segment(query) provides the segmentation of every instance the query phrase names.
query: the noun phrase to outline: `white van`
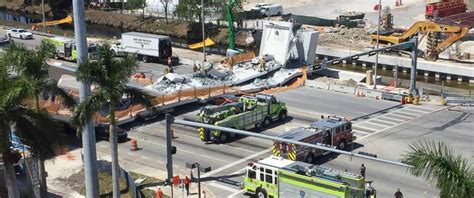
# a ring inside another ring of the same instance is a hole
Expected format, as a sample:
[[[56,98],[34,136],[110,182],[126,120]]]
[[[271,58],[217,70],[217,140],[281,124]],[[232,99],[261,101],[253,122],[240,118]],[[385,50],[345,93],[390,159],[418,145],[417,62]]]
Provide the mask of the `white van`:
[[[261,13],[265,15],[266,16],[273,16],[277,15],[279,16],[283,14],[283,9],[281,5],[276,4],[272,4],[270,5],[265,5],[261,7]]]

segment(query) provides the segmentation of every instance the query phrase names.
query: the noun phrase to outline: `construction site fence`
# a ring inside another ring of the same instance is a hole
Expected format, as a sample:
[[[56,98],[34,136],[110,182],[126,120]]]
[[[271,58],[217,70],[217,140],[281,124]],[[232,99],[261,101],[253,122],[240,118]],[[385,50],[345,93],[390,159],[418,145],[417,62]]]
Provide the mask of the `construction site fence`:
[[[227,93],[232,93],[242,95],[251,95],[255,93],[251,92],[245,92],[225,84],[217,86],[212,86],[197,88],[195,87],[183,90],[179,90],[173,93],[160,95],[155,95],[152,100],[152,104],[159,109],[166,105],[186,100],[199,99],[206,99]],[[139,113],[147,109],[145,105],[141,104],[133,104],[127,108],[120,110],[116,110],[115,115],[116,120],[119,121],[123,119],[131,118],[135,116]],[[60,110],[64,110],[71,114],[70,110],[60,102],[62,101],[60,97],[56,97],[54,101],[50,98],[41,99],[40,105],[51,113],[58,114]],[[284,87],[279,87],[261,91],[265,93],[269,94],[279,92],[287,91],[304,85],[307,78],[307,73],[306,68],[301,68],[302,76],[289,85]],[[97,123],[109,123],[109,114],[97,112],[95,116],[94,121]]]

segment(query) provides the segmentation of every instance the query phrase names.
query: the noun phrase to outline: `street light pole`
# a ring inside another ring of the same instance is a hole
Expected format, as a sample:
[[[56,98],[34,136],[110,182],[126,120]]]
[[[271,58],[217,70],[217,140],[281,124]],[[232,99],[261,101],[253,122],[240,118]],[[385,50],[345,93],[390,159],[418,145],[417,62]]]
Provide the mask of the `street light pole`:
[[[198,173],[198,198],[201,198],[201,183],[200,178],[201,180],[200,175],[200,164],[198,163],[196,163],[198,172],[197,175]]]
[[[94,126],[92,124],[92,120],[88,120],[90,121],[83,127],[82,139],[84,160],[83,160],[85,175],[85,181],[86,197],[99,197],[99,186],[97,168],[97,164],[96,147]],[[86,29],[84,13],[84,0],[73,0],[74,27],[77,51],[77,63],[80,67],[88,61],[87,57],[88,49],[87,51]],[[91,94],[91,90],[90,84],[84,82],[80,82],[80,88],[79,92],[81,101],[82,101]]]
[[[377,30],[376,48],[378,50],[379,48],[379,41],[380,31],[381,13],[382,6],[381,4],[381,0],[379,0],[378,13]],[[374,68],[374,89],[376,89],[377,83],[377,77],[378,59],[378,51],[376,53]]]
[[[42,13],[43,27],[43,31],[46,32],[46,24],[45,11],[44,4],[44,0],[42,0]]]
[[[202,65],[204,68],[204,64],[206,61],[206,54],[205,37],[206,37],[205,32],[205,27],[204,10],[204,4],[203,0],[201,0],[201,12],[202,28],[202,34],[203,50],[203,65]]]

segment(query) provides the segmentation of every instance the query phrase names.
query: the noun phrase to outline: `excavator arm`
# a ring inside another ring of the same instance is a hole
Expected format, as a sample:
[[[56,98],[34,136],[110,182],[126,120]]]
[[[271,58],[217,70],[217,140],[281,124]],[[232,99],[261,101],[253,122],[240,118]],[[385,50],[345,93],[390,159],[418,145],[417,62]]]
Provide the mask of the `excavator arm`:
[[[384,41],[389,43],[398,44],[406,41],[413,36],[419,33],[425,34],[426,33],[436,32],[445,33],[461,34],[463,29],[462,27],[443,24],[441,24],[431,21],[419,21],[414,24],[400,36],[391,35],[387,36],[379,36],[379,41]],[[374,40],[378,37],[372,33],[371,38]],[[461,36],[461,37],[465,35],[465,34]]]
[[[379,36],[379,41],[384,41],[388,43],[398,44],[406,41],[416,34],[431,35],[446,33],[451,34],[439,43],[433,38],[433,42],[428,42],[428,53],[426,57],[429,60],[436,60],[438,54],[451,45],[466,35],[469,30],[469,27],[452,25],[438,23],[433,21],[419,21],[412,25],[410,28],[400,35]],[[372,40],[377,40],[377,35],[371,35]]]

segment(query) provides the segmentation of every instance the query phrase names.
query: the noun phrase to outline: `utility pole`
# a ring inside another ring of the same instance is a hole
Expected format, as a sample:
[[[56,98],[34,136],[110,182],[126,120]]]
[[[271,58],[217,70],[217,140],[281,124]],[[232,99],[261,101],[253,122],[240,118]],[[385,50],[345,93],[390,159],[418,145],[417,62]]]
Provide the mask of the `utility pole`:
[[[95,132],[92,121],[91,119],[83,128],[82,138],[84,161],[83,160],[85,175],[85,179],[86,197],[99,197],[99,186],[97,168],[96,146],[95,137]],[[74,27],[77,51],[77,64],[80,66],[88,61],[87,57],[88,49],[87,51],[86,28],[84,12],[84,0],[73,0]],[[80,96],[80,100],[82,101],[91,94],[91,88],[88,83],[80,82],[80,88],[79,92]]]
[[[173,121],[173,119],[171,115],[170,114],[166,114],[165,116],[166,128],[166,132],[165,130],[166,135],[166,139],[167,155],[167,164],[166,162],[168,181],[170,182],[171,196],[172,198],[173,196],[173,181],[172,183],[173,175],[172,155],[172,138],[171,125]]]
[[[206,37],[205,32],[205,27],[204,10],[204,4],[203,0],[201,0],[201,12],[202,28],[202,34],[203,50],[203,65],[202,65],[204,68],[204,64],[207,60],[206,59],[206,54],[205,37]]]
[[[380,31],[381,13],[382,6],[381,4],[381,0],[379,0],[378,13],[377,30],[376,48],[378,50],[379,48],[379,41]],[[378,51],[376,53],[374,68],[374,89],[376,89],[377,83],[377,77],[378,59]]]
[[[410,94],[413,96],[417,96],[418,94],[418,92],[416,86],[416,76],[417,66],[417,62],[418,48],[417,50],[418,42],[418,38],[419,37],[415,36],[411,39],[413,39],[411,56],[412,60],[412,65],[410,73]]]
[[[46,32],[46,24],[45,11],[44,4],[44,0],[42,0],[42,13],[43,27],[43,32],[47,33]]]
[[[201,198],[201,184],[200,169],[200,165],[201,164],[197,163],[197,167],[198,173],[197,172],[198,176],[198,198]]]

